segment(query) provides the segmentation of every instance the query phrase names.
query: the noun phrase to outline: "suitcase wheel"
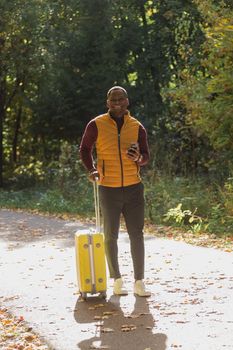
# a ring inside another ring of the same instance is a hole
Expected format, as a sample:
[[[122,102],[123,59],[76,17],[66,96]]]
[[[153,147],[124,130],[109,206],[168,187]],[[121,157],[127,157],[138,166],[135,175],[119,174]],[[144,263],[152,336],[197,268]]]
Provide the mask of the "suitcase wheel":
[[[107,297],[107,296],[106,292],[101,292],[99,295],[100,298],[106,299]]]
[[[85,302],[87,299],[87,293],[83,292],[80,292],[81,296],[81,297]]]

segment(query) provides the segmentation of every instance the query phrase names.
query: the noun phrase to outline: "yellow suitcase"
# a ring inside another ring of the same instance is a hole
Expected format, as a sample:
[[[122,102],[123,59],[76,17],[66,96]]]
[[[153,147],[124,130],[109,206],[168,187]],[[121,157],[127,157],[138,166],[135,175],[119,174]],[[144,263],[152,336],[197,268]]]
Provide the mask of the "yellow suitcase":
[[[106,269],[105,260],[104,245],[103,234],[97,233],[87,233],[80,231],[75,234],[76,259],[77,273],[78,284],[80,293],[83,299],[87,299],[87,293],[94,294],[99,293],[104,298],[106,298]]]
[[[99,293],[100,297],[106,298],[107,283],[106,276],[106,266],[104,244],[104,237],[102,233],[100,233],[100,220],[99,201],[98,186],[96,182],[94,184],[95,214],[96,212],[96,228],[95,232],[83,230],[75,233],[75,241],[76,261],[77,277],[79,289],[82,298],[86,301],[88,293],[93,294]]]

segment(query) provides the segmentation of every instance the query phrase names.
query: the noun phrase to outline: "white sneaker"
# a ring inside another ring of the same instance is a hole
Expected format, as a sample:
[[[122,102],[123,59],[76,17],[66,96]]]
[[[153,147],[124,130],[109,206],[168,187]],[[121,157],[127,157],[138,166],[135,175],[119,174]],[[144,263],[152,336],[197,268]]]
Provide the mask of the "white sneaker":
[[[119,278],[115,280],[114,283],[113,287],[113,291],[115,295],[128,295],[128,292],[124,286],[122,279],[123,278]]]
[[[147,297],[151,296],[151,295],[150,291],[146,290],[145,287],[144,282],[141,280],[137,280],[134,285],[134,294],[135,294],[142,297]]]

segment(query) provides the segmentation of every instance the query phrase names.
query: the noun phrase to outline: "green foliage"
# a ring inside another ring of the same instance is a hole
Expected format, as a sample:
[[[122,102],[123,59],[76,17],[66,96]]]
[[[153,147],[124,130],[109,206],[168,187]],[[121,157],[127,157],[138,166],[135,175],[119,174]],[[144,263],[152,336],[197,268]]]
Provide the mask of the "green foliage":
[[[15,183],[13,184],[20,183],[21,186],[26,185],[38,183],[43,180],[44,180],[45,176],[45,171],[43,167],[43,163],[30,157],[29,162],[26,164],[22,164],[16,167],[13,172],[13,176],[10,180]]]
[[[131,113],[141,120],[148,130],[152,160],[145,171],[145,192],[147,203],[147,218],[153,222],[162,223],[165,213],[174,213],[173,221],[185,215],[179,224],[185,225],[189,215],[201,218],[202,222],[194,221],[196,225],[209,223],[207,230],[221,232],[232,230],[232,201],[233,125],[232,120],[233,98],[233,39],[232,6],[230,1],[195,0],[191,1],[177,0],[120,0],[116,1],[102,0],[33,1],[3,0],[0,6],[1,13],[0,28],[0,187],[2,167],[4,171],[5,185],[20,191],[9,193],[9,202],[2,191],[3,201],[16,206],[25,198],[23,205],[50,211],[69,211],[87,214],[92,212],[92,189],[78,157],[78,143],[88,121],[93,117],[106,111],[106,91],[114,84],[124,85],[129,91]],[[40,189],[35,194],[33,189],[22,190],[32,185]],[[195,230],[203,229],[188,222]]]
[[[206,181],[197,181],[190,178],[172,178],[159,176],[152,181],[145,181],[146,219],[149,222],[161,225],[173,225],[192,232],[198,234],[205,232],[210,232],[219,235],[231,235],[233,231],[233,214],[232,207],[233,187],[232,178],[227,181],[222,187],[206,183]],[[85,217],[94,217],[93,192],[92,185],[84,172],[82,177],[73,184],[74,178],[67,175],[65,179],[63,177],[63,187],[58,188],[58,182],[42,187],[33,187],[30,189],[26,189],[6,191],[0,191],[0,207],[30,209],[37,211],[59,214],[63,214],[67,213]],[[72,191],[67,191],[72,183]]]
[[[93,198],[93,188],[86,175],[80,161],[78,151],[78,146],[65,142],[61,144],[61,150],[59,160],[52,162],[45,168],[40,162],[36,162],[32,160],[30,164],[15,168],[15,174],[16,178],[12,178],[12,183],[11,187],[15,189],[7,192],[2,191],[0,194],[0,205],[12,208],[25,208],[54,213],[69,213],[87,216],[92,216],[94,211]],[[25,189],[27,183],[28,188]]]
[[[87,216],[92,217],[94,214],[93,202],[91,200],[90,190],[91,188],[84,185],[81,187],[79,187],[79,194],[74,195],[74,197],[69,199],[64,196],[64,194],[57,189],[50,189],[41,187],[39,188],[34,188],[16,191],[0,191],[0,207],[15,209],[25,209],[32,210],[36,212],[42,212],[54,214],[63,214],[70,213],[68,214]]]
[[[200,115],[197,119],[197,124],[209,137],[215,148],[228,150],[233,153],[233,131],[232,120],[233,98],[233,19],[232,21],[233,12],[227,14],[224,18],[220,17],[213,27],[207,31],[207,37],[208,37],[205,48],[205,51],[208,58],[204,59],[202,64],[206,72],[207,78],[203,78],[200,82],[206,91],[203,95],[202,99],[194,99],[198,105],[197,107]]]
[[[198,180],[194,178],[172,177],[166,175],[160,175],[152,170],[143,171],[145,190],[146,212],[146,219],[150,222],[157,224],[168,224],[182,227],[195,233],[200,233],[204,231],[208,231],[217,234],[228,234],[232,232],[233,228],[233,178],[229,177],[223,185],[209,182],[203,178]],[[61,153],[58,161],[50,164],[48,168],[44,171],[46,181],[41,181],[41,186],[31,187],[31,189],[22,189],[22,185],[18,184],[19,190],[13,190],[6,192],[0,192],[0,205],[4,207],[17,208],[27,208],[52,213],[68,213],[80,215],[87,217],[93,217],[94,213],[93,196],[93,188],[81,163],[79,158],[77,145],[64,142],[61,146]],[[36,170],[40,174],[41,169],[39,164],[34,164],[31,168],[27,168],[24,174],[24,168],[19,168],[22,172],[22,176],[28,176]]]
[[[221,197],[227,212],[229,216],[233,216],[233,177],[229,177],[224,184],[224,186],[222,190],[220,189],[219,191],[221,195]]]
[[[212,232],[216,231],[220,233],[224,233],[225,231],[229,232],[233,232],[233,178],[229,177],[222,186],[217,187],[218,198],[218,202],[216,202],[214,206],[213,203],[210,208],[210,213],[208,218],[209,226],[209,230]]]
[[[207,137],[217,156],[224,158],[226,167],[233,163],[233,126],[232,119],[233,97],[233,23],[233,15],[232,11],[222,5],[217,7],[207,0],[202,2],[196,1],[204,16],[206,21],[204,29],[206,37],[205,43],[202,46],[202,57],[201,64],[198,71],[194,74],[193,70],[188,66],[180,72],[179,82],[177,81],[178,87],[170,90],[170,96],[173,101],[173,107],[179,110],[182,106],[185,112],[185,124],[193,129],[198,138],[203,137]]]
[[[166,176],[159,176],[157,175],[145,181],[146,216],[149,221],[158,224],[168,224],[183,227],[196,233],[200,233],[204,231],[212,232],[216,234],[230,234],[233,232],[232,189],[232,179],[230,178],[225,184],[221,186],[215,183],[211,183],[205,178],[193,179],[195,178],[183,178],[179,177],[173,178]]]
[[[182,210],[182,203],[178,203],[177,207],[169,209],[167,213],[165,215],[164,222],[169,222],[170,220],[174,220],[179,226],[188,225],[193,233],[198,233],[202,230],[205,230],[204,231],[208,228],[208,224],[204,224],[203,219],[195,214],[196,210],[196,208],[193,212],[189,210]]]
[[[51,213],[63,213],[76,214],[81,215],[86,217],[89,216],[93,216],[93,204],[91,200],[91,196],[90,192],[91,188],[84,183],[83,185],[78,187],[79,191],[75,192],[72,197],[66,195],[62,192],[57,189],[46,190],[44,193],[42,193],[39,199],[34,207],[35,208],[40,211],[43,211]]]
[[[158,175],[151,179],[145,180],[145,197],[147,205],[146,210],[146,215],[152,222],[163,223],[164,215],[172,208],[176,207],[180,202],[187,210],[194,211],[197,207],[199,212],[203,215],[207,215],[208,205],[211,196],[213,196],[212,191],[204,190],[205,186],[204,180],[195,180],[191,178],[172,177],[165,175]]]
[[[26,159],[32,156],[46,165],[57,159],[61,141],[77,142],[90,118],[106,110],[105,97],[106,91],[114,84],[123,84],[129,91],[131,112],[140,118],[150,131],[151,139],[165,150],[166,155],[172,151],[175,136],[169,131],[171,118],[168,114],[167,101],[163,101],[161,92],[174,78],[187,62],[194,67],[198,60],[198,50],[202,39],[201,18],[195,4],[189,3],[182,0],[177,1],[169,0],[156,2],[136,0],[111,2],[107,0],[89,1],[81,0],[77,1],[71,0],[54,2],[47,0],[42,3],[36,0],[29,3],[15,1],[5,2],[1,12],[4,20],[1,32],[3,47],[1,51],[1,66],[6,84],[5,93],[7,100],[4,106],[4,162],[7,178],[10,171],[14,171],[15,163],[26,164]],[[192,54],[187,61],[182,52],[192,47]],[[166,152],[166,145],[170,146]]]

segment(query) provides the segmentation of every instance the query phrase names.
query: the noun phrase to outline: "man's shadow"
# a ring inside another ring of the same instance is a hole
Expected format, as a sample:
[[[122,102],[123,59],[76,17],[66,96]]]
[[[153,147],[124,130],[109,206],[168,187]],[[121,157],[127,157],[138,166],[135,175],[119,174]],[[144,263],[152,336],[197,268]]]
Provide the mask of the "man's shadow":
[[[74,313],[74,317],[77,323],[82,324],[89,324],[94,322],[96,326],[96,332],[89,335],[89,338],[82,341],[77,344],[78,348],[82,350],[97,349],[126,350],[135,349],[166,350],[166,344],[167,336],[162,333],[156,333],[154,329],[156,326],[152,315],[149,310],[149,299],[141,297],[136,297],[132,296],[135,300],[134,309],[129,315],[124,313],[120,305],[120,297],[113,295],[108,301],[103,301],[95,297],[90,297],[84,302],[77,301]],[[123,298],[131,298],[131,296],[121,297]]]

